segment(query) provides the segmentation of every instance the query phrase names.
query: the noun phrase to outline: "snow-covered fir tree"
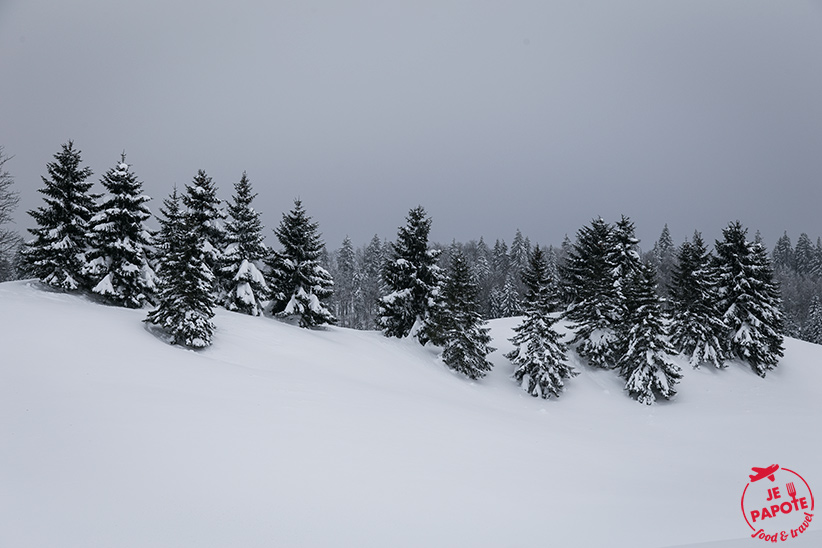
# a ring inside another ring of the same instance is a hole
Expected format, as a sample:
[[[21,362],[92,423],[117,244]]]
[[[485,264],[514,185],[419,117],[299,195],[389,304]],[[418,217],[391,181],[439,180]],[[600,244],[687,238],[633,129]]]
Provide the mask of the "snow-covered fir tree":
[[[29,212],[39,227],[28,230],[34,237],[24,248],[25,270],[49,286],[65,290],[74,290],[90,287],[85,273],[87,259],[89,222],[96,212],[95,201],[97,197],[89,192],[94,182],[88,181],[92,174],[91,168],[81,166],[81,154],[70,140],[54,157],[55,161],[47,164],[48,178],[41,177],[45,187],[38,189],[45,197],[46,206]]]
[[[608,260],[613,266],[612,275],[619,299],[624,300],[622,293],[622,286],[637,272],[642,268],[638,247],[639,240],[635,236],[634,223],[627,217],[623,215],[613,228],[609,244]]]
[[[283,250],[273,252],[267,263],[269,268],[267,279],[272,294],[271,312],[280,317],[298,319],[300,326],[308,328],[324,324],[334,324],[337,320],[323,301],[331,296],[334,283],[328,271],[320,265],[321,254],[325,248],[317,224],[306,213],[300,200],[296,199],[292,210],[284,215],[281,222],[275,232]]]
[[[212,321],[214,301],[213,293],[214,275],[207,265],[203,233],[198,228],[199,219],[181,209],[176,187],[171,196],[164,201],[164,209],[161,208],[160,229],[157,233],[155,243],[159,251],[158,273],[159,277],[158,307],[149,312],[145,322],[159,326],[169,338],[171,343],[191,348],[202,348],[211,345],[215,327]]]
[[[377,328],[378,300],[381,295],[381,276],[384,260],[384,247],[378,235],[375,234],[369,243],[358,257],[358,286],[355,304],[356,327],[360,329],[372,329]]]
[[[793,270],[795,266],[794,255],[794,251],[792,247],[791,240],[786,231],[783,235],[778,239],[773,251],[773,266],[776,271],[786,271]]]
[[[269,289],[261,271],[262,263],[270,254],[270,249],[264,244],[263,229],[259,213],[251,205],[256,196],[245,171],[241,177],[234,187],[235,192],[228,206],[228,221],[225,227],[225,249],[221,262],[222,279],[231,281],[226,283],[222,302],[226,309],[256,316],[260,315],[263,309],[263,302],[268,300]]]
[[[814,279],[822,278],[822,237],[817,237],[816,244],[814,248],[811,275]]]
[[[558,306],[557,297],[548,262],[541,249],[536,245],[531,256],[528,267],[523,273],[522,279],[527,291],[525,298],[525,319],[514,329],[515,335],[510,339],[516,348],[505,356],[515,364],[514,377],[525,391],[536,397],[548,398],[552,395],[558,397],[564,388],[564,381],[578,374],[567,361],[566,348],[554,326],[558,319],[551,314]]]
[[[341,326],[346,327],[352,327],[356,326],[355,309],[355,303],[358,293],[358,280],[359,276],[357,271],[356,256],[351,239],[346,235],[340,248],[336,253],[336,268],[334,272],[335,291],[332,300],[335,306],[335,315],[338,319]]]
[[[726,328],[717,305],[719,300],[717,278],[712,259],[699,232],[694,232],[693,241],[683,243],[678,254],[678,263],[672,271],[670,292],[673,317],[671,335],[671,342],[676,350],[687,357],[691,366],[697,368],[703,363],[711,363],[718,368],[724,367],[725,355],[723,341]]]
[[[559,301],[560,297],[559,278],[559,258],[556,250],[552,245],[543,250],[544,256],[548,267],[549,279],[551,280],[552,290]]]
[[[472,270],[472,274],[478,285],[479,294],[480,312],[484,318],[490,318],[490,295],[493,287],[493,281],[490,257],[491,253],[482,236],[478,242],[469,242],[466,247],[466,255]]]
[[[778,287],[773,281],[773,272],[767,253],[762,245],[746,241],[747,230],[736,220],[723,230],[723,239],[715,244],[718,281],[719,309],[726,327],[724,346],[730,354],[748,362],[755,373],[764,378],[767,371],[774,368],[783,354],[782,317],[780,298]]]
[[[596,367],[612,368],[616,360],[617,329],[623,317],[623,301],[616,275],[620,266],[615,261],[616,257],[629,250],[624,248],[617,252],[613,247],[613,228],[600,217],[578,231],[576,241],[568,252],[565,262],[560,269],[565,296],[570,302],[563,316],[572,323],[575,336],[572,341],[578,353]]]
[[[473,379],[484,377],[492,367],[486,356],[495,349],[489,346],[491,338],[487,327],[479,312],[478,287],[471,274],[470,268],[465,257],[461,251],[455,249],[451,255],[451,262],[447,279],[443,291],[443,307],[433,316],[437,321],[432,323],[440,333],[443,347],[442,360],[448,367]],[[439,337],[431,336],[433,342]]]
[[[796,273],[802,276],[806,276],[811,274],[813,270],[815,261],[813,245],[810,238],[807,233],[801,233],[798,239],[794,252],[794,266]]]
[[[491,265],[493,274],[497,277],[498,281],[503,281],[508,274],[508,272],[510,265],[510,258],[508,254],[508,248],[504,240],[496,239],[491,255]]]
[[[406,219],[407,225],[399,228],[396,242],[391,245],[391,258],[385,262],[382,271],[382,281],[388,293],[378,301],[378,325],[386,336],[403,337],[410,335],[415,336],[421,344],[426,344],[430,339],[431,321],[440,305],[444,274],[436,262],[442,251],[429,248],[428,243],[431,221],[423,207],[419,206],[410,211]]]
[[[626,382],[625,388],[632,397],[641,403],[651,405],[658,395],[668,399],[676,395],[676,385],[682,378],[681,370],[670,357],[675,351],[668,341],[664,318],[656,286],[655,269],[649,265],[644,265],[632,273],[625,288],[626,302],[626,321],[624,325],[626,349],[618,361],[619,373]]]
[[[803,340],[817,344],[822,344],[822,303],[819,296],[813,296],[809,309],[807,321],[803,327],[802,334]]]
[[[187,210],[188,222],[192,229],[197,232],[204,248],[206,265],[212,272],[215,278],[215,290],[220,300],[232,283],[231,277],[223,267],[223,254],[225,243],[225,233],[222,223],[226,216],[221,207],[221,202],[217,197],[217,189],[212,179],[203,170],[199,170],[191,184],[187,185],[181,200]]]
[[[92,291],[100,295],[113,304],[131,308],[139,308],[151,299],[157,288],[157,276],[149,263],[148,254],[150,236],[143,223],[150,218],[151,213],[146,203],[151,199],[142,192],[142,185],[127,163],[124,152],[118,164],[106,172],[100,182],[107,192],[96,214],[90,221],[89,237],[91,250],[87,253],[88,262],[85,271],[93,284]]]
[[[526,289],[522,283],[521,278],[522,272],[528,267],[531,251],[531,247],[530,240],[524,236],[519,229],[517,229],[509,251],[509,268],[508,275],[513,282],[517,292],[517,300],[519,301],[521,297],[525,293]]]
[[[490,299],[490,310],[491,318],[502,318],[515,316],[521,314],[520,296],[512,276],[511,271],[505,278],[504,284],[500,287],[494,287],[491,292]]]
[[[651,254],[652,261],[657,270],[658,288],[664,298],[669,296],[668,290],[670,286],[671,282],[672,273],[676,263],[676,257],[677,251],[672,239],[667,223],[666,222],[658,240],[654,245]]]

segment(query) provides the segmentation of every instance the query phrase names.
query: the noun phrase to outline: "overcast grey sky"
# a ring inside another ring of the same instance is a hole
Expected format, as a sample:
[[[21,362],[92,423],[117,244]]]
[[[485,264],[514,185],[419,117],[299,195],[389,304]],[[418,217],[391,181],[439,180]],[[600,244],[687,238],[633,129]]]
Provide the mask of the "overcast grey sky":
[[[556,244],[598,214],[613,221],[623,212],[635,220],[643,248],[649,249],[667,221],[677,243],[699,228],[711,239],[733,218],[763,233],[769,246],[782,232],[822,234],[822,1],[697,0],[679,1],[329,1],[225,1],[0,0],[0,142],[14,159],[7,164],[23,197],[17,218],[21,230],[32,223],[25,211],[40,205],[40,177],[62,143],[72,138],[98,179],[125,151],[157,209],[174,184],[184,185],[205,168],[227,199],[244,169],[255,187],[268,234],[298,195],[334,249],[348,233],[358,246],[375,233],[393,239],[408,210],[421,203],[433,217],[432,238],[439,241],[504,238],[510,243],[517,226],[534,241]]]

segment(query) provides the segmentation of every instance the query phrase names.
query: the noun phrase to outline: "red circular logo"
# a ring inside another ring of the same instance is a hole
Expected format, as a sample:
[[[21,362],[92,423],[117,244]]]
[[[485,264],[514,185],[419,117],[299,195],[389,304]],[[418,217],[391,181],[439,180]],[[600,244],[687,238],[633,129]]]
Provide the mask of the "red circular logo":
[[[814,499],[810,486],[797,472],[775,464],[764,468],[753,467],[750,479],[742,494],[742,511],[746,521],[753,532],[750,537],[772,542],[779,542],[798,537],[807,530],[813,519]]]

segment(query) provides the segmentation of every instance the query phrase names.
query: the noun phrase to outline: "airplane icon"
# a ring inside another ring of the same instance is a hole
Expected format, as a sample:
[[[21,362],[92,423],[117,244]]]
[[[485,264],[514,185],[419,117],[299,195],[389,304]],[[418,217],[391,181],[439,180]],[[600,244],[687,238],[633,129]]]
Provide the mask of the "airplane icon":
[[[774,464],[765,468],[752,467],[752,471],[756,474],[749,476],[751,482],[755,482],[765,478],[766,476],[771,482],[775,481],[774,474],[779,468],[779,465]]]

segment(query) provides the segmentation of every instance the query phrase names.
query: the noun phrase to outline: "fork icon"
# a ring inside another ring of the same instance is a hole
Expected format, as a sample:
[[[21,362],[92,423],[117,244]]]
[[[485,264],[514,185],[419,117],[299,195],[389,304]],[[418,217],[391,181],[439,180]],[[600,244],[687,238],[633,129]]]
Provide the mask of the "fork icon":
[[[789,482],[787,485],[788,494],[791,496],[793,501],[796,501],[796,495],[797,493],[793,482]]]

